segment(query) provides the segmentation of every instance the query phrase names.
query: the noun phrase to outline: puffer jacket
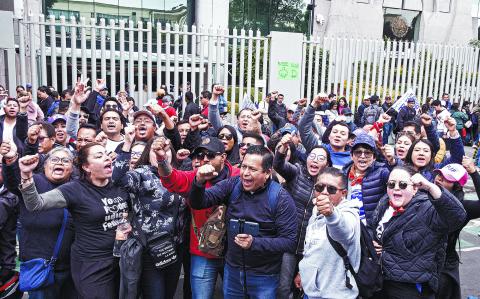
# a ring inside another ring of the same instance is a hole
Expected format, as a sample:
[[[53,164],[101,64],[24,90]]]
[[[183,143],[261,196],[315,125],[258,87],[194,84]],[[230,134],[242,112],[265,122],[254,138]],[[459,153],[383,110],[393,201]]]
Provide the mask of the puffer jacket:
[[[275,100],[276,101],[270,101],[268,111],[268,116],[272,122],[276,127],[277,130],[283,127],[287,121],[287,109],[284,103],[280,104]]]
[[[450,193],[442,188],[442,194],[440,198],[435,200],[428,194],[419,190],[406,207],[404,212],[391,218],[384,230],[381,239],[377,238],[376,229],[378,225],[389,206],[388,196],[383,197],[368,224],[369,230],[373,238],[384,247],[381,256],[384,279],[397,282],[410,283],[424,283],[429,285],[433,290],[437,291],[439,280],[439,273],[444,263],[446,253],[447,237],[449,233],[454,231],[462,226],[466,218],[466,213],[461,203]]]
[[[117,157],[114,164],[112,179],[116,185],[124,187],[129,192],[132,203],[132,209],[134,213],[133,230],[133,235],[139,236],[142,232],[147,239],[160,233],[167,232],[171,235],[177,245],[182,243],[185,229],[184,224],[186,203],[184,198],[176,194],[169,192],[162,184],[155,168],[149,165],[144,165],[129,172],[130,153],[122,151]]]
[[[285,189],[291,194],[294,201],[296,209],[297,227],[297,243],[295,253],[299,255],[303,253],[306,229],[309,220],[312,214],[313,204],[311,200],[313,196],[313,188],[317,177],[312,177],[308,172],[305,166],[299,163],[292,164],[285,160],[286,155],[277,151],[274,158],[273,166],[274,170],[280,174],[287,181]]]
[[[378,162],[374,161],[372,165],[368,168],[362,181],[362,195],[363,207],[365,212],[365,216],[368,221],[372,216],[376,208],[378,203],[382,197],[386,194],[387,187],[386,187],[388,179],[390,172],[389,168],[383,163]],[[347,177],[350,170],[353,165],[353,161],[343,167],[343,172]]]

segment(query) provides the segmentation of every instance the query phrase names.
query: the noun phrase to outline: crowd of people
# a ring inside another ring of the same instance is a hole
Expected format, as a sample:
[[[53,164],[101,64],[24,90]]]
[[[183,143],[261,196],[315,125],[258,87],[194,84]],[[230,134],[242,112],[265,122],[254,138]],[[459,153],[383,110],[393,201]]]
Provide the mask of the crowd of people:
[[[480,218],[480,200],[464,200],[464,185],[472,179],[478,198],[480,187],[477,157],[466,157],[464,146],[478,144],[478,118],[480,108],[452,101],[447,93],[435,100],[429,98],[418,108],[415,98],[393,108],[394,101],[389,95],[382,102],[377,95],[367,96],[353,112],[346,98],[320,93],[311,100],[301,99],[287,107],[282,94],[274,90],[265,98],[266,110],[246,100],[233,120],[227,104],[227,90],[220,84],[202,92],[196,100],[189,90],[176,100],[164,87],[157,89],[157,96],[138,108],[134,98],[124,90],[110,96],[104,79],[84,83],[79,79],[73,88],[59,92],[48,86],[38,87],[36,99],[32,99],[31,90],[18,85],[16,98],[4,97],[0,119],[0,298],[21,298],[24,291],[31,298],[173,298],[178,288],[183,288],[183,298],[214,298],[219,275],[224,298],[461,298],[459,268],[460,258],[456,251],[460,232],[470,219]],[[178,286],[183,270],[183,285]]]

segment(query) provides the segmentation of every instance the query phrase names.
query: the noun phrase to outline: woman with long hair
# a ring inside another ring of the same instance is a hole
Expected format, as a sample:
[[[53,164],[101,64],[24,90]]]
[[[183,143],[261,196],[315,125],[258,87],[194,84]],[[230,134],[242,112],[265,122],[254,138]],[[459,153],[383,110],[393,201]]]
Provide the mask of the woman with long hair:
[[[124,213],[128,211],[128,193],[111,182],[112,170],[112,161],[103,145],[95,142],[83,146],[78,153],[77,164],[81,179],[69,182],[45,193],[39,194],[32,178],[32,172],[38,164],[39,159],[38,155],[24,156],[19,160],[22,182],[19,188],[25,203],[26,208],[30,211],[37,211],[62,208],[67,208],[71,215],[74,223],[75,239],[72,245],[71,254],[71,271],[74,284],[81,298],[118,298],[119,276],[118,258],[114,257],[112,253],[117,225],[123,220]]]

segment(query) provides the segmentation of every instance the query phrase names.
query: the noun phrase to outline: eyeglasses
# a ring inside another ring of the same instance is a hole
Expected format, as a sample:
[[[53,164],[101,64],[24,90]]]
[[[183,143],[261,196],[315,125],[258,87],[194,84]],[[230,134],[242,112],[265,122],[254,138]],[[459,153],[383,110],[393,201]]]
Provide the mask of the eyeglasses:
[[[326,157],[324,155],[320,154],[316,155],[315,153],[311,153],[308,155],[308,159],[312,160],[316,160],[320,162],[322,162],[326,161]]]
[[[232,140],[233,136],[234,135],[228,134],[219,134],[218,137],[220,139],[225,139],[229,141]]]
[[[118,109],[118,105],[114,104],[106,104],[105,107],[107,109]]]
[[[239,147],[242,148],[246,146],[248,148],[255,145],[256,144],[248,143],[241,143],[240,142]]]
[[[54,164],[69,164],[73,161],[71,159],[67,158],[52,157],[48,160]]]
[[[206,156],[208,160],[212,160],[213,159],[218,155],[220,155],[221,154],[217,152],[213,152],[207,151],[208,152],[203,151],[205,152],[200,152],[195,155],[194,158],[201,160],[203,160]]]
[[[141,157],[142,153],[141,151],[132,151],[131,153],[131,157],[137,157],[137,158]]]
[[[398,181],[398,185],[399,189],[404,190],[409,186],[407,185],[411,185],[412,184],[404,181]],[[387,182],[387,188],[390,189],[395,189],[396,185],[397,185],[397,181],[392,181],[394,180]]]
[[[134,124],[137,125],[144,123],[145,124],[153,124],[153,121],[150,119],[138,119],[138,118],[134,120]]]
[[[359,150],[355,150],[354,152],[353,150],[353,154],[356,158],[360,158],[363,154],[364,156],[364,157],[368,159],[368,158],[372,158],[373,156],[373,152],[371,151],[365,151]]]
[[[314,187],[316,191],[320,193],[323,192],[323,191],[326,187],[327,189],[328,194],[332,195],[337,193],[339,189],[337,187],[329,185],[323,184],[316,184]],[[343,190],[342,188],[341,190]]]

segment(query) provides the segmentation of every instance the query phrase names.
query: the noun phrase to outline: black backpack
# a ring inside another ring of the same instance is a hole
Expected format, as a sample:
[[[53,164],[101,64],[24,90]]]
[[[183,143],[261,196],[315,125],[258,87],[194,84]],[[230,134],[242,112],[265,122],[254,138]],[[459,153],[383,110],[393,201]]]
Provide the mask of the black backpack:
[[[328,227],[327,230],[327,236],[330,243],[339,256],[341,257],[344,263],[346,280],[345,284],[348,289],[352,289],[353,287],[350,282],[350,279],[347,275],[347,271],[351,272],[355,280],[359,290],[359,294],[361,298],[369,298],[382,289],[383,281],[380,259],[375,250],[372,239],[367,229],[364,224],[360,221],[361,231],[360,243],[361,249],[361,259],[359,268],[357,272],[355,272],[350,262],[347,251],[343,247],[341,244],[331,238],[328,232]]]

